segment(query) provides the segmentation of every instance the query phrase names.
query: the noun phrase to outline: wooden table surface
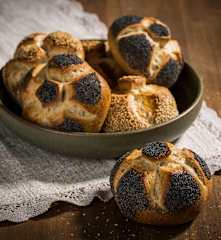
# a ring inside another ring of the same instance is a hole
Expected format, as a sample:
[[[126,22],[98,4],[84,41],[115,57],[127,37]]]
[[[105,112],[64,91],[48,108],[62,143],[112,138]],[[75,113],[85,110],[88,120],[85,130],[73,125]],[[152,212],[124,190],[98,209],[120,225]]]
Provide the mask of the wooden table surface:
[[[214,186],[208,206],[204,209],[195,221],[189,224],[175,227],[155,227],[142,225],[131,222],[127,222],[120,214],[113,200],[107,203],[104,203],[96,199],[89,207],[79,207],[64,203],[55,203],[49,211],[43,215],[20,224],[15,224],[7,222],[0,223],[0,240],[33,240],[88,239],[177,239],[181,240],[186,239],[197,240],[221,239],[221,176],[213,176]],[[173,33],[174,38],[178,39],[183,49],[187,61],[192,64],[204,80],[204,97],[210,107],[214,108],[221,117],[221,0],[215,0],[135,0],[81,0],[82,3],[86,10],[97,13],[106,24],[110,25],[113,20],[119,16],[127,14],[135,14],[143,16],[153,16],[158,17],[167,23],[170,27]]]

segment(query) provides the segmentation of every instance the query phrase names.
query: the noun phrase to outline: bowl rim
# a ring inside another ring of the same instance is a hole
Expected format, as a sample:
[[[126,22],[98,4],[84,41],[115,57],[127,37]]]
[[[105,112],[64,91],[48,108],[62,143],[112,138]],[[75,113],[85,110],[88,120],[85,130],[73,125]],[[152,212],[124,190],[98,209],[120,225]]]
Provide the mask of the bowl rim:
[[[181,113],[176,117],[170,120],[160,124],[147,128],[145,128],[134,130],[119,132],[109,132],[105,133],[105,132],[100,133],[78,132],[66,132],[46,127],[41,126],[36,123],[34,123],[23,118],[19,116],[13,112],[8,108],[5,105],[0,98],[0,110],[2,110],[5,112],[17,121],[21,122],[23,125],[27,125],[28,127],[37,129],[38,130],[46,132],[50,134],[54,134],[72,137],[70,136],[81,137],[92,137],[113,136],[128,135],[135,134],[143,132],[151,131],[165,126],[170,124],[182,118],[194,109],[197,104],[201,101],[203,94],[203,82],[201,78],[197,72],[191,67],[191,65],[186,62],[184,62],[191,70],[194,74],[198,80],[199,85],[199,89],[195,98],[191,105],[184,111]]]

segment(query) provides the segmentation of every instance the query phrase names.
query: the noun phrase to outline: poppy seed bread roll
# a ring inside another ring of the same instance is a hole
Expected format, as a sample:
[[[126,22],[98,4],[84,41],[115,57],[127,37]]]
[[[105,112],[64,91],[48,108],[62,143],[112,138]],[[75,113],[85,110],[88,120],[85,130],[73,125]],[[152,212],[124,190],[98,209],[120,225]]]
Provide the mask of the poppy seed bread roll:
[[[44,40],[42,46],[42,47],[47,53],[49,58],[50,58],[56,55],[65,54],[74,54],[78,56],[79,58],[84,59],[84,54],[85,56],[84,50],[82,44],[80,40],[69,33],[65,32],[57,31],[58,32],[53,32],[48,34]]]
[[[21,92],[21,96],[23,109],[23,117],[40,125],[68,132],[99,132],[102,126],[108,111],[110,105],[111,93],[107,82],[84,61],[76,55],[63,54],[52,57],[47,64],[40,65],[33,70],[29,78],[27,78]]]
[[[33,33],[28,36],[21,41],[18,45],[14,54],[14,58],[7,62],[3,69],[3,80],[4,84],[8,91],[11,95],[19,104],[21,103],[20,94],[24,80],[27,75],[34,67],[47,61],[47,54],[44,49],[41,48],[42,43],[46,35],[47,34],[41,33]]]
[[[108,81],[110,87],[112,88],[116,87],[117,82],[118,78],[119,78],[124,75],[124,72],[117,62],[114,59],[110,51],[109,50],[108,42],[105,40],[82,40],[82,44],[85,52],[85,60],[99,73]]]
[[[8,91],[17,102],[21,105],[21,101],[20,96],[23,83],[27,80],[24,80],[31,70],[36,67],[40,64],[45,63],[53,56],[59,54],[75,54],[80,58],[84,59],[84,50],[80,40],[76,38],[70,34],[65,32],[54,32],[49,34],[43,33],[33,33],[24,38],[18,45],[14,54],[14,58],[9,61],[3,68],[3,78],[4,84]]]
[[[128,16],[124,16],[115,20],[111,26],[108,33],[108,41],[110,48],[110,50],[114,58],[127,74],[140,75],[144,75],[147,79],[147,83],[151,83],[169,87],[173,85],[177,80],[183,64],[183,60],[180,47],[177,41],[171,39],[171,33],[169,28],[165,24],[158,20],[151,17]]]
[[[111,105],[106,119],[103,128],[103,132],[117,132],[134,130],[138,129],[147,128],[167,121],[177,116],[178,112],[175,100],[170,91],[166,87],[150,84],[146,85],[146,81],[145,77],[139,76],[124,76],[118,80],[118,88],[113,91],[112,94]]]
[[[207,201],[210,192],[211,182],[211,174],[209,169],[204,160],[191,150],[185,149],[178,149],[173,144],[161,142],[152,142],[140,149],[136,149],[122,156],[116,163],[111,173],[110,182],[113,195],[118,206],[123,215],[128,218],[145,224],[162,225],[176,225],[185,223],[194,219],[198,214]]]

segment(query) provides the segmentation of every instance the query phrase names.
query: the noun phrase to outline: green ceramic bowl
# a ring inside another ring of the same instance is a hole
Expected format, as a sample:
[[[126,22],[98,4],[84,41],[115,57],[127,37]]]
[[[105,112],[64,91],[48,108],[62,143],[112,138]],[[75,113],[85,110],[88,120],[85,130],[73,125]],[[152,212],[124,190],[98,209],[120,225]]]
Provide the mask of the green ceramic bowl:
[[[128,132],[110,133],[67,133],[42,127],[38,125],[25,120],[21,116],[21,111],[11,99],[7,93],[1,79],[0,84],[0,97],[1,101],[0,112],[0,120],[17,135],[23,139],[49,151],[85,158],[113,158],[118,157],[129,150],[139,147],[149,142],[156,141],[173,141],[180,137],[184,132],[192,123],[196,117],[201,107],[202,99],[202,82],[193,69],[186,63],[176,84],[171,89],[172,92],[177,102],[177,105],[180,113],[179,116],[165,123],[146,129],[142,129]]]

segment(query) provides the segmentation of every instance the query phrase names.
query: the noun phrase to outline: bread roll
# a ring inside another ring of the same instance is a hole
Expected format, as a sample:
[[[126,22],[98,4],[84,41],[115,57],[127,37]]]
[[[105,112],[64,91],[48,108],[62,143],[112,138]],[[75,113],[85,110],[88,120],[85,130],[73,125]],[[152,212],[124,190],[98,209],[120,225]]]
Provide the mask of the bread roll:
[[[161,86],[150,84],[146,85],[146,79],[141,76],[125,76],[120,78],[118,82],[118,87],[112,94],[111,105],[106,119],[103,128],[103,132],[117,132],[134,130],[138,129],[147,128],[167,121],[177,116],[178,112],[175,99],[167,88]]]
[[[111,53],[110,53],[108,44],[106,40],[82,40],[82,44],[85,51],[85,60],[98,72],[108,81],[110,87],[112,88],[116,87],[118,78],[119,78],[124,75],[124,71],[114,59]]]
[[[47,64],[40,65],[36,68],[34,70],[23,86],[21,93],[21,98],[23,109],[23,115],[26,119],[44,126],[70,132],[99,132],[103,124],[109,108],[111,99],[111,93],[107,82],[84,61],[76,55],[63,54],[52,57]]]
[[[204,160],[198,155],[192,151],[187,149],[179,149],[171,143],[153,142],[140,149],[136,149],[122,156],[116,163],[112,171],[110,179],[111,187],[115,200],[121,211],[124,216],[135,221],[147,224],[160,225],[174,225],[186,223],[194,219],[205,204],[210,193],[211,181],[211,174],[209,169]]]
[[[172,86],[177,80],[183,64],[182,55],[180,47],[177,41],[171,39],[171,33],[169,28],[162,22],[154,18],[150,17],[128,16],[123,16],[114,21],[109,30],[108,39],[109,46],[114,58],[124,70],[128,74],[139,75],[143,75],[147,78],[147,82],[168,87]]]
[[[65,32],[54,32],[47,35],[46,33],[33,33],[24,38],[18,45],[14,54],[14,58],[5,65],[3,69],[3,80],[6,87],[9,92],[17,102],[21,105],[21,101],[20,97],[22,86],[26,80],[25,79],[33,68],[34,68],[40,64],[45,63],[53,56],[59,54],[75,54],[80,58],[84,59],[84,50],[80,40],[74,37],[70,34]]]

